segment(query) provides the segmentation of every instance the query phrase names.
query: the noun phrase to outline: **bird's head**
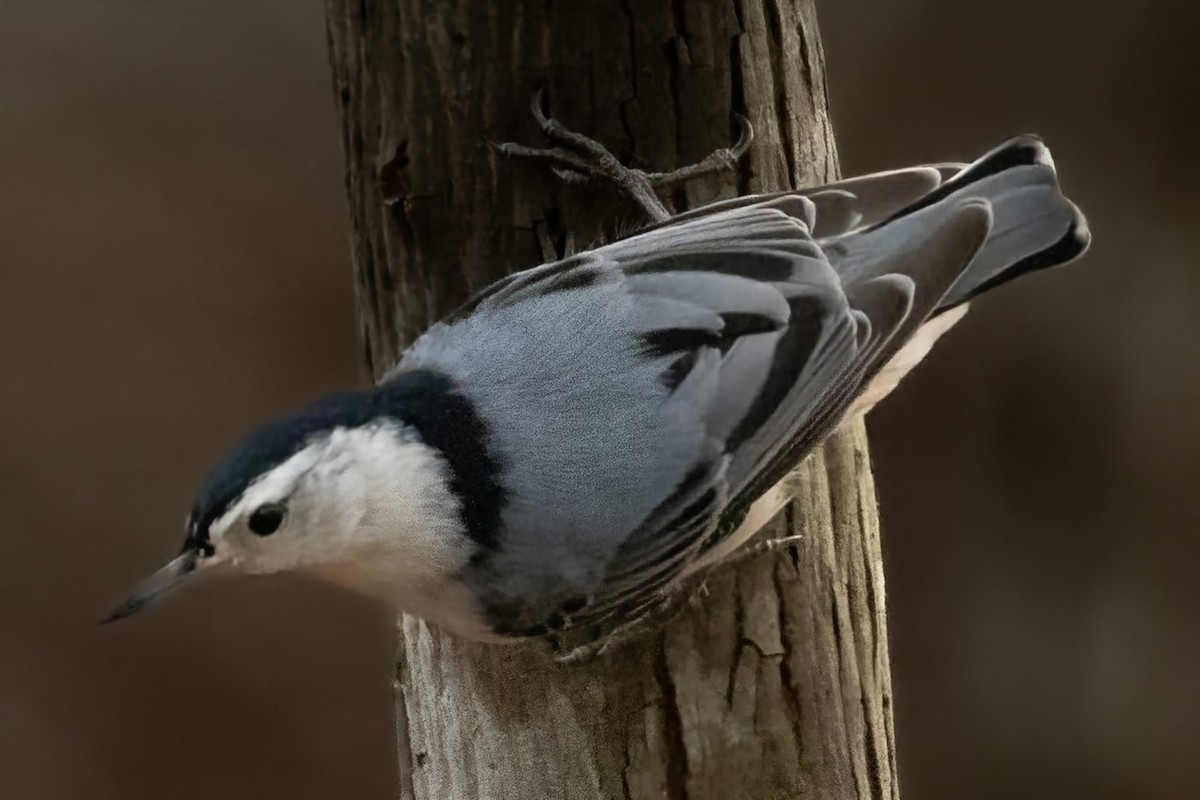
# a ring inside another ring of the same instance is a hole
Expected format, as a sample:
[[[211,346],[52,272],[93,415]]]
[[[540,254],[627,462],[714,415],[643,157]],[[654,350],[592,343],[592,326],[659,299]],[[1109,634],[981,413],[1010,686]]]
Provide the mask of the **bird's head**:
[[[375,596],[383,596],[458,569],[470,555],[464,544],[457,499],[450,490],[446,459],[401,415],[382,410],[375,389],[326,398],[300,412],[263,425],[232,448],[210,473],[196,495],[180,554],[143,582],[106,622],[128,616],[192,575],[222,566],[248,575],[293,571],[307,572]]]

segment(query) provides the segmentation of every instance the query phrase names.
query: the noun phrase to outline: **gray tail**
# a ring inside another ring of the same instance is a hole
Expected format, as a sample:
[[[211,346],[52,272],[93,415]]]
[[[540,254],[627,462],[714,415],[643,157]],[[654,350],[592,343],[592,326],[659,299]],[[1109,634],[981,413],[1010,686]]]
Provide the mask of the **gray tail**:
[[[1049,149],[1036,136],[1028,135],[1012,139],[966,167],[958,168],[940,186],[870,228],[860,229],[846,237],[857,237],[848,250],[852,251],[850,269],[865,278],[884,263],[883,253],[897,242],[919,240],[929,223],[941,217],[941,209],[953,209],[966,199],[977,198],[987,201],[993,216],[992,228],[981,248],[938,303],[934,313],[939,313],[971,300],[977,295],[1027,273],[1072,261],[1087,250],[1091,238],[1086,220],[1078,208],[1062,195]]]

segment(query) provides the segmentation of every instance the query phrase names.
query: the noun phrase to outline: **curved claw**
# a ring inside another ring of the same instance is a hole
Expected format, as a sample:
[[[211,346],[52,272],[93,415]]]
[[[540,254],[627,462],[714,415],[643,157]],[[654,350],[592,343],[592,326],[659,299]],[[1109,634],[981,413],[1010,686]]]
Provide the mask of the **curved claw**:
[[[552,126],[552,122],[545,114],[543,101],[545,94],[545,87],[543,84],[536,89],[531,97],[531,113],[539,127],[543,131]]]
[[[754,138],[754,129],[748,118],[740,113],[735,112],[734,116],[738,122],[740,130],[738,139],[735,143],[729,150],[732,157],[736,161],[747,153]]]

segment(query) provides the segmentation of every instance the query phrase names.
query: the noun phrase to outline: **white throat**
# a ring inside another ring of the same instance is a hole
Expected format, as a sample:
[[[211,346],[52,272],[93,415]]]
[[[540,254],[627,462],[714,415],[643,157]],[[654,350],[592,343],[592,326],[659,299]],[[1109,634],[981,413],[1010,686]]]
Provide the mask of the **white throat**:
[[[321,503],[326,515],[318,520],[319,529],[338,545],[340,556],[312,567],[308,570],[325,579],[372,596],[431,621],[440,621],[461,602],[459,576],[473,554],[473,545],[462,529],[459,498],[449,490],[448,466],[439,453],[408,432],[388,425],[362,429],[334,431],[328,442],[329,451],[316,468],[312,480],[327,502]]]

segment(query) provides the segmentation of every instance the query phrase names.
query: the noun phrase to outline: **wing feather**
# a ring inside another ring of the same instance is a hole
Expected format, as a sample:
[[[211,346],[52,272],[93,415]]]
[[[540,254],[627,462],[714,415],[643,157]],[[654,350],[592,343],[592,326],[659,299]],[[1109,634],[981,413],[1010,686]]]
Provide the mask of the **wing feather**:
[[[580,624],[637,604],[680,575],[695,558],[733,528],[745,509],[826,435],[877,368],[925,318],[967,264],[988,230],[987,206],[966,204],[929,222],[926,236],[878,250],[863,246],[853,255],[862,262],[848,282],[812,231],[838,231],[886,217],[899,204],[942,180],[937,169],[904,170],[867,182],[846,181],[814,192],[732,201],[687,214],[632,237],[521,273],[486,290],[446,324],[491,316],[512,328],[553,310],[556,319],[586,319],[594,307],[606,315],[606,347],[625,348],[627,355],[609,363],[644,364],[617,380],[657,382],[659,387],[627,386],[631,400],[662,392],[659,416],[694,420],[700,441],[690,471],[661,488],[660,501],[632,528],[616,532],[606,569],[588,586],[568,588],[592,599],[569,623]],[[658,466],[628,462],[625,470],[646,470],[645,481],[653,487]],[[432,356],[438,345],[416,346],[413,363]],[[548,590],[544,614],[555,612],[561,599]],[[496,591],[523,598],[529,591],[518,587]],[[586,371],[553,379],[586,381]],[[477,331],[496,327],[476,324]]]

